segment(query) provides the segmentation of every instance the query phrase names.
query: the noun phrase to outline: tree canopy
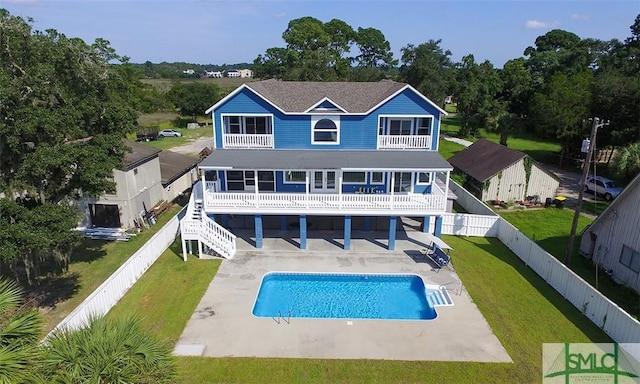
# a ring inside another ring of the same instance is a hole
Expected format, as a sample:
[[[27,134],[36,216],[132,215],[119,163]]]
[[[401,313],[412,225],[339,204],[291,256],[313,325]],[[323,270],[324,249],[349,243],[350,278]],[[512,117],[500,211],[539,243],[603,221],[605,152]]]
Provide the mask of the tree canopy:
[[[282,36],[286,44],[285,48],[271,47],[254,59],[254,75],[259,78],[281,78],[287,80],[310,81],[378,80],[382,78],[386,70],[396,63],[393,59],[389,42],[385,38],[381,31],[373,28],[363,28],[359,27],[357,31],[342,20],[333,19],[325,23],[313,17],[304,17],[290,21]],[[360,55],[351,56],[351,49],[356,46]],[[354,62],[357,66],[353,67]]]
[[[78,238],[68,234],[77,222],[77,211],[65,201],[82,196],[96,196],[113,188],[112,169],[120,166],[126,149],[122,140],[126,134],[135,130],[137,114],[131,104],[133,79],[126,75],[125,66],[115,64],[127,64],[127,58],[118,56],[106,40],[99,39],[90,45],[77,38],[70,38],[54,30],[36,31],[31,28],[32,20],[10,15],[8,11],[0,9],[0,136],[0,194],[4,196],[0,210],[0,243],[3,250],[0,265],[8,267],[17,274],[16,264],[23,263],[27,270],[45,260],[53,260],[64,268],[68,260],[69,251]],[[59,218],[58,222],[49,221],[48,216]],[[21,227],[28,233],[9,228]]]

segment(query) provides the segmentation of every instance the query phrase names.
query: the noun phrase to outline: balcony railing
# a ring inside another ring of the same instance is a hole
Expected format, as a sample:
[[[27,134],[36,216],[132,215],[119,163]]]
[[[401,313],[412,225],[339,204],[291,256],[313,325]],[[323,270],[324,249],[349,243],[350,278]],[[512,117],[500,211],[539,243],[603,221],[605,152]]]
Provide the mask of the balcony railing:
[[[223,144],[223,148],[273,148],[274,141],[273,134],[228,134],[224,133],[222,137]]]
[[[419,135],[378,135],[378,149],[431,149],[431,136]]]
[[[245,213],[302,214],[306,213],[346,215],[344,214],[420,215],[445,211],[446,199],[444,194],[439,188],[434,190],[434,194],[425,195],[421,194],[319,194],[289,193],[273,193],[269,192],[257,193],[229,192],[220,192],[204,191],[204,206],[206,211],[220,213]]]

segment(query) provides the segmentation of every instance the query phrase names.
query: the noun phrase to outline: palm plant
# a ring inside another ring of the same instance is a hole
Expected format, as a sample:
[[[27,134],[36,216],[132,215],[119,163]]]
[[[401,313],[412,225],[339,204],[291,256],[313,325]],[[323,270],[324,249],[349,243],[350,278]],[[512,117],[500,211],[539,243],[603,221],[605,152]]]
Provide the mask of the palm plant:
[[[640,142],[636,142],[620,149],[616,156],[611,161],[610,168],[618,179],[628,181],[640,173]]]
[[[127,317],[107,320],[103,317],[91,317],[85,327],[75,330],[63,330],[53,334],[46,342],[42,364],[43,374],[49,383],[167,383],[175,381],[175,365],[169,345],[156,337],[142,327],[138,317]]]
[[[0,383],[20,383],[38,381],[34,370],[38,356],[38,343],[42,330],[42,320],[37,310],[25,308],[24,304],[23,293],[20,287],[12,281],[0,280]]]

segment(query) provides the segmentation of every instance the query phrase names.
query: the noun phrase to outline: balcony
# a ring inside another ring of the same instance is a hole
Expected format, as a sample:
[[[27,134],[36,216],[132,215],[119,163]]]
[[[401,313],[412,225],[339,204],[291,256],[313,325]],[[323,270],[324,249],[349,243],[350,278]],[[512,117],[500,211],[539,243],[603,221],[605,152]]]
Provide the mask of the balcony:
[[[378,149],[431,149],[431,136],[423,135],[378,135]]]
[[[263,192],[257,193],[235,192],[216,192],[209,190],[204,191],[204,211],[215,213],[253,214],[287,214],[296,215],[301,214],[344,215],[402,215],[419,216],[445,212],[446,198],[444,191],[434,184],[433,193],[428,195],[407,193],[391,194],[345,194],[285,193]]]
[[[233,149],[260,148],[274,148],[274,141],[273,134],[231,134],[223,133],[222,140],[223,148]]]

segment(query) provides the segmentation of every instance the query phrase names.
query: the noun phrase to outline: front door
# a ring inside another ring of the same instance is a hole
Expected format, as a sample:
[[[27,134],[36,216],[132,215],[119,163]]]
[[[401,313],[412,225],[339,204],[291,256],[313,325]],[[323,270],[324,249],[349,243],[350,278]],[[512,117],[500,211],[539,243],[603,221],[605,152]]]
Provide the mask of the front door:
[[[336,172],[334,171],[312,171],[313,175],[311,187],[311,193],[337,193]]]

